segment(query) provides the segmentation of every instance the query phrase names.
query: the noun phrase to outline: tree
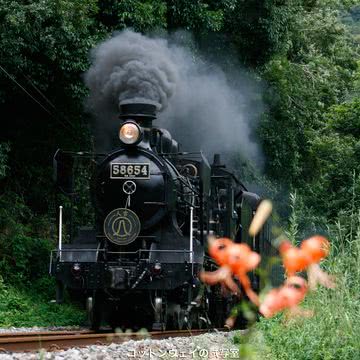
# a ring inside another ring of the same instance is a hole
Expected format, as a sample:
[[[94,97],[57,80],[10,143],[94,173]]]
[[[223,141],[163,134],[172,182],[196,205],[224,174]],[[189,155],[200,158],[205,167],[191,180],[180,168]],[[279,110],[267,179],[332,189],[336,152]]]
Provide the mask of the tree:
[[[341,209],[349,209],[354,206],[354,201],[359,201],[360,187],[360,98],[353,99],[355,100],[332,106],[324,117],[327,121],[326,125],[319,133],[317,137],[312,140],[310,149],[316,162],[313,171],[316,180],[309,186],[305,189],[310,192],[309,197],[316,197],[317,201],[314,203],[314,207],[322,211],[326,210],[328,216],[334,216]]]
[[[319,2],[315,4],[304,6],[297,6],[296,16],[292,18],[292,29],[287,35],[289,45],[286,51],[279,54],[273,54],[271,58],[262,68],[263,78],[267,81],[268,85],[265,98],[268,105],[268,110],[263,119],[260,130],[261,137],[267,158],[267,172],[271,177],[293,186],[302,187],[316,178],[313,170],[316,163],[316,157],[310,149],[311,142],[317,137],[320,130],[325,126],[327,121],[324,115],[331,106],[344,102],[352,90],[353,82],[357,67],[358,50],[346,26],[340,22],[337,12],[323,2]]]
[[[88,67],[88,53],[96,41],[103,35],[97,28],[93,16],[97,9],[95,0],[62,1],[25,1],[11,2],[0,0],[0,111],[2,115],[0,126],[0,140],[10,141],[12,146],[9,156],[10,174],[7,184],[19,194],[23,194],[33,207],[40,211],[47,212],[48,208],[46,192],[51,191],[51,173],[52,155],[58,146],[63,146],[74,149],[88,146],[90,140],[87,121],[83,114],[83,101],[86,91],[82,81],[82,74]]]
[[[167,21],[169,29],[183,29],[192,31],[194,35],[199,37],[202,35],[209,35],[209,33],[213,33],[222,30],[224,17],[224,10],[234,2],[232,1],[221,1],[185,0],[167,0]]]
[[[292,21],[294,17],[297,5],[300,1],[292,0],[250,0],[246,1],[240,0],[229,2],[231,6],[227,6],[225,10],[224,30],[230,38],[233,45],[236,48],[239,59],[247,66],[256,67],[264,65],[275,54],[285,53],[289,46],[288,39],[289,33],[292,28]]]
[[[144,32],[150,31],[157,29],[166,28],[167,25],[166,20],[166,12],[167,10],[165,1],[149,0],[128,0],[124,1],[110,0],[101,0],[99,3],[99,10],[97,14],[97,18],[101,24],[105,26],[108,32],[118,31],[131,26],[135,31]]]
[[[0,143],[0,180],[5,177],[7,169],[8,169],[7,162],[8,153],[10,149],[10,147],[8,143]]]

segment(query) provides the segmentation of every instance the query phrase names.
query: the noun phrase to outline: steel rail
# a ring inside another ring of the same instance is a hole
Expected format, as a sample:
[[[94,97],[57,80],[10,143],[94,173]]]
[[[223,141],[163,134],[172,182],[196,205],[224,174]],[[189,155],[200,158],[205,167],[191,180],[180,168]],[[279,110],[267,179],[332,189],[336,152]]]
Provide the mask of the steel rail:
[[[96,333],[89,331],[58,331],[26,332],[0,333],[0,353],[13,352],[31,352],[43,350],[52,351],[58,351],[74,347],[82,347],[90,345],[107,345],[113,343],[119,344],[131,340],[140,340],[149,338],[156,339],[163,339],[171,337],[184,337],[195,336],[215,331],[226,331],[226,329],[199,329],[195,330],[180,330],[162,331],[145,333],[112,333],[106,332],[100,333]]]
[[[94,333],[96,332],[92,330],[82,329],[75,329],[73,330],[53,330],[31,331],[16,331],[4,332],[0,332],[0,339],[4,338],[15,337],[20,337],[39,336],[46,336],[61,335],[82,334],[87,334]]]

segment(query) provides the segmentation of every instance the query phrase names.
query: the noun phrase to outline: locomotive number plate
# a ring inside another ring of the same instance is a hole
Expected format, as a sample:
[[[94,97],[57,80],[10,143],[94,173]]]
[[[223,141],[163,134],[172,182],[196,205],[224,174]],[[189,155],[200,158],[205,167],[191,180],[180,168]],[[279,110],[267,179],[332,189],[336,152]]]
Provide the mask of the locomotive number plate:
[[[130,179],[128,178],[135,179],[150,179],[150,168],[149,164],[143,163],[111,163],[110,170],[110,178],[113,179]]]

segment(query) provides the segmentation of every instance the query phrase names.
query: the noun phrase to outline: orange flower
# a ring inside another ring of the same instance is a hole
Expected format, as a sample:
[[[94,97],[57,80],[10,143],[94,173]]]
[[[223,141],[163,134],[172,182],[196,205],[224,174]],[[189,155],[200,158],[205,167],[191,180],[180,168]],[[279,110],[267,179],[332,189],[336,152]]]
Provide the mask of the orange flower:
[[[302,250],[307,253],[310,258],[312,263],[316,263],[320,262],[323,258],[327,257],[329,253],[330,247],[329,241],[324,237],[322,236],[317,235],[307,239],[302,242],[301,247]]]
[[[212,237],[209,237],[208,240],[209,245],[208,250],[209,254],[220,266],[222,265],[226,265],[228,262],[228,249],[234,244],[230,239],[226,238],[220,238],[216,239]]]
[[[215,238],[208,238],[209,246],[208,250],[210,255],[220,266],[220,268],[213,272],[206,272],[204,271],[200,273],[200,280],[210,285],[220,284],[224,292],[229,291],[232,293],[239,295],[240,291],[238,286],[235,282],[233,278],[232,270],[228,263],[229,259],[229,254],[228,250],[235,244],[229,239],[225,238],[213,239]]]
[[[230,267],[226,266],[222,266],[215,271],[211,272],[202,271],[200,274],[200,280],[209,285],[213,285],[220,284],[224,292],[229,291],[234,294],[239,295],[240,291],[238,286],[235,282]]]
[[[324,286],[330,288],[334,288],[335,284],[333,278],[329,276],[326,272],[322,271],[318,263],[329,254],[330,245],[328,240],[322,236],[317,235],[303,241],[299,248],[295,247],[287,240],[282,242],[279,247],[279,251],[282,257],[285,269],[288,276],[293,276],[298,272],[307,269],[308,275],[309,286],[312,290],[316,289],[317,284],[319,283]]]
[[[311,259],[307,253],[301,249],[292,246],[291,242],[287,240],[280,243],[279,250],[282,257],[284,266],[286,270],[288,276],[292,276],[296,274],[296,272],[302,271],[310,265]]]
[[[284,285],[277,289],[271,290],[265,297],[263,301],[260,306],[259,310],[264,316],[268,318],[273,316],[277,313],[286,310],[288,311],[290,315],[301,314],[306,314],[297,307],[303,300],[308,290],[307,282],[303,278],[296,276],[291,276],[285,281]]]
[[[233,278],[233,274],[237,276],[248,298],[255,304],[259,306],[259,299],[257,294],[252,290],[250,280],[247,274],[250,271],[254,270],[258,265],[260,261],[260,255],[252,251],[250,247],[246,244],[236,244],[229,239],[225,238],[213,239],[215,238],[209,238],[209,253],[221,267],[213,272],[201,272],[200,279],[204,282],[210,285],[220,284],[225,289],[229,290],[235,294],[240,295],[240,290]]]
[[[317,235],[303,241],[301,245],[301,249],[307,254],[310,259],[310,263],[308,267],[308,277],[309,285],[310,289],[315,290],[318,283],[328,288],[335,288],[335,284],[334,279],[321,269],[318,263],[323,259],[328,256],[330,249],[330,243],[324,236]]]
[[[286,307],[285,299],[281,294],[280,289],[273,289],[267,293],[266,296],[261,304],[259,308],[259,311],[264,317],[269,318],[273,316],[277,313],[284,310]]]
[[[248,272],[254,270],[259,264],[261,259],[260,255],[252,251],[250,247],[246,244],[233,244],[228,250],[228,263],[233,272],[239,280],[246,294],[251,301],[258,306],[260,305],[259,299],[257,294],[252,290],[251,285],[250,279],[247,275]]]
[[[304,299],[306,294],[308,290],[308,285],[305,279],[301,277],[297,276],[292,276],[288,278],[287,278],[284,284],[283,289],[283,294],[289,307],[297,306]]]
[[[228,248],[228,256],[227,260],[230,267],[235,274],[242,273],[246,273],[253,270],[257,267],[260,262],[261,258],[258,253],[252,251],[250,247],[246,244],[239,244],[233,243],[231,247]]]

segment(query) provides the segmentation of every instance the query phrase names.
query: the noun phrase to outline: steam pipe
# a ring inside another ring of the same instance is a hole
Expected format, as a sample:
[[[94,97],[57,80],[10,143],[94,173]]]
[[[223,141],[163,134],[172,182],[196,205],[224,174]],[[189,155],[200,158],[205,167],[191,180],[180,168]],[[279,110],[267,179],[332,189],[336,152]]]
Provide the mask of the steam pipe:
[[[59,257],[59,261],[61,261],[62,243],[62,228],[63,218],[62,220],[63,207],[61,206],[59,206],[59,223],[58,240],[58,247]]]
[[[193,266],[194,261],[193,256],[193,212],[194,208],[192,207],[190,207],[190,242],[189,246],[190,254],[190,262],[192,266],[192,273],[193,275],[193,270],[194,264]]]

